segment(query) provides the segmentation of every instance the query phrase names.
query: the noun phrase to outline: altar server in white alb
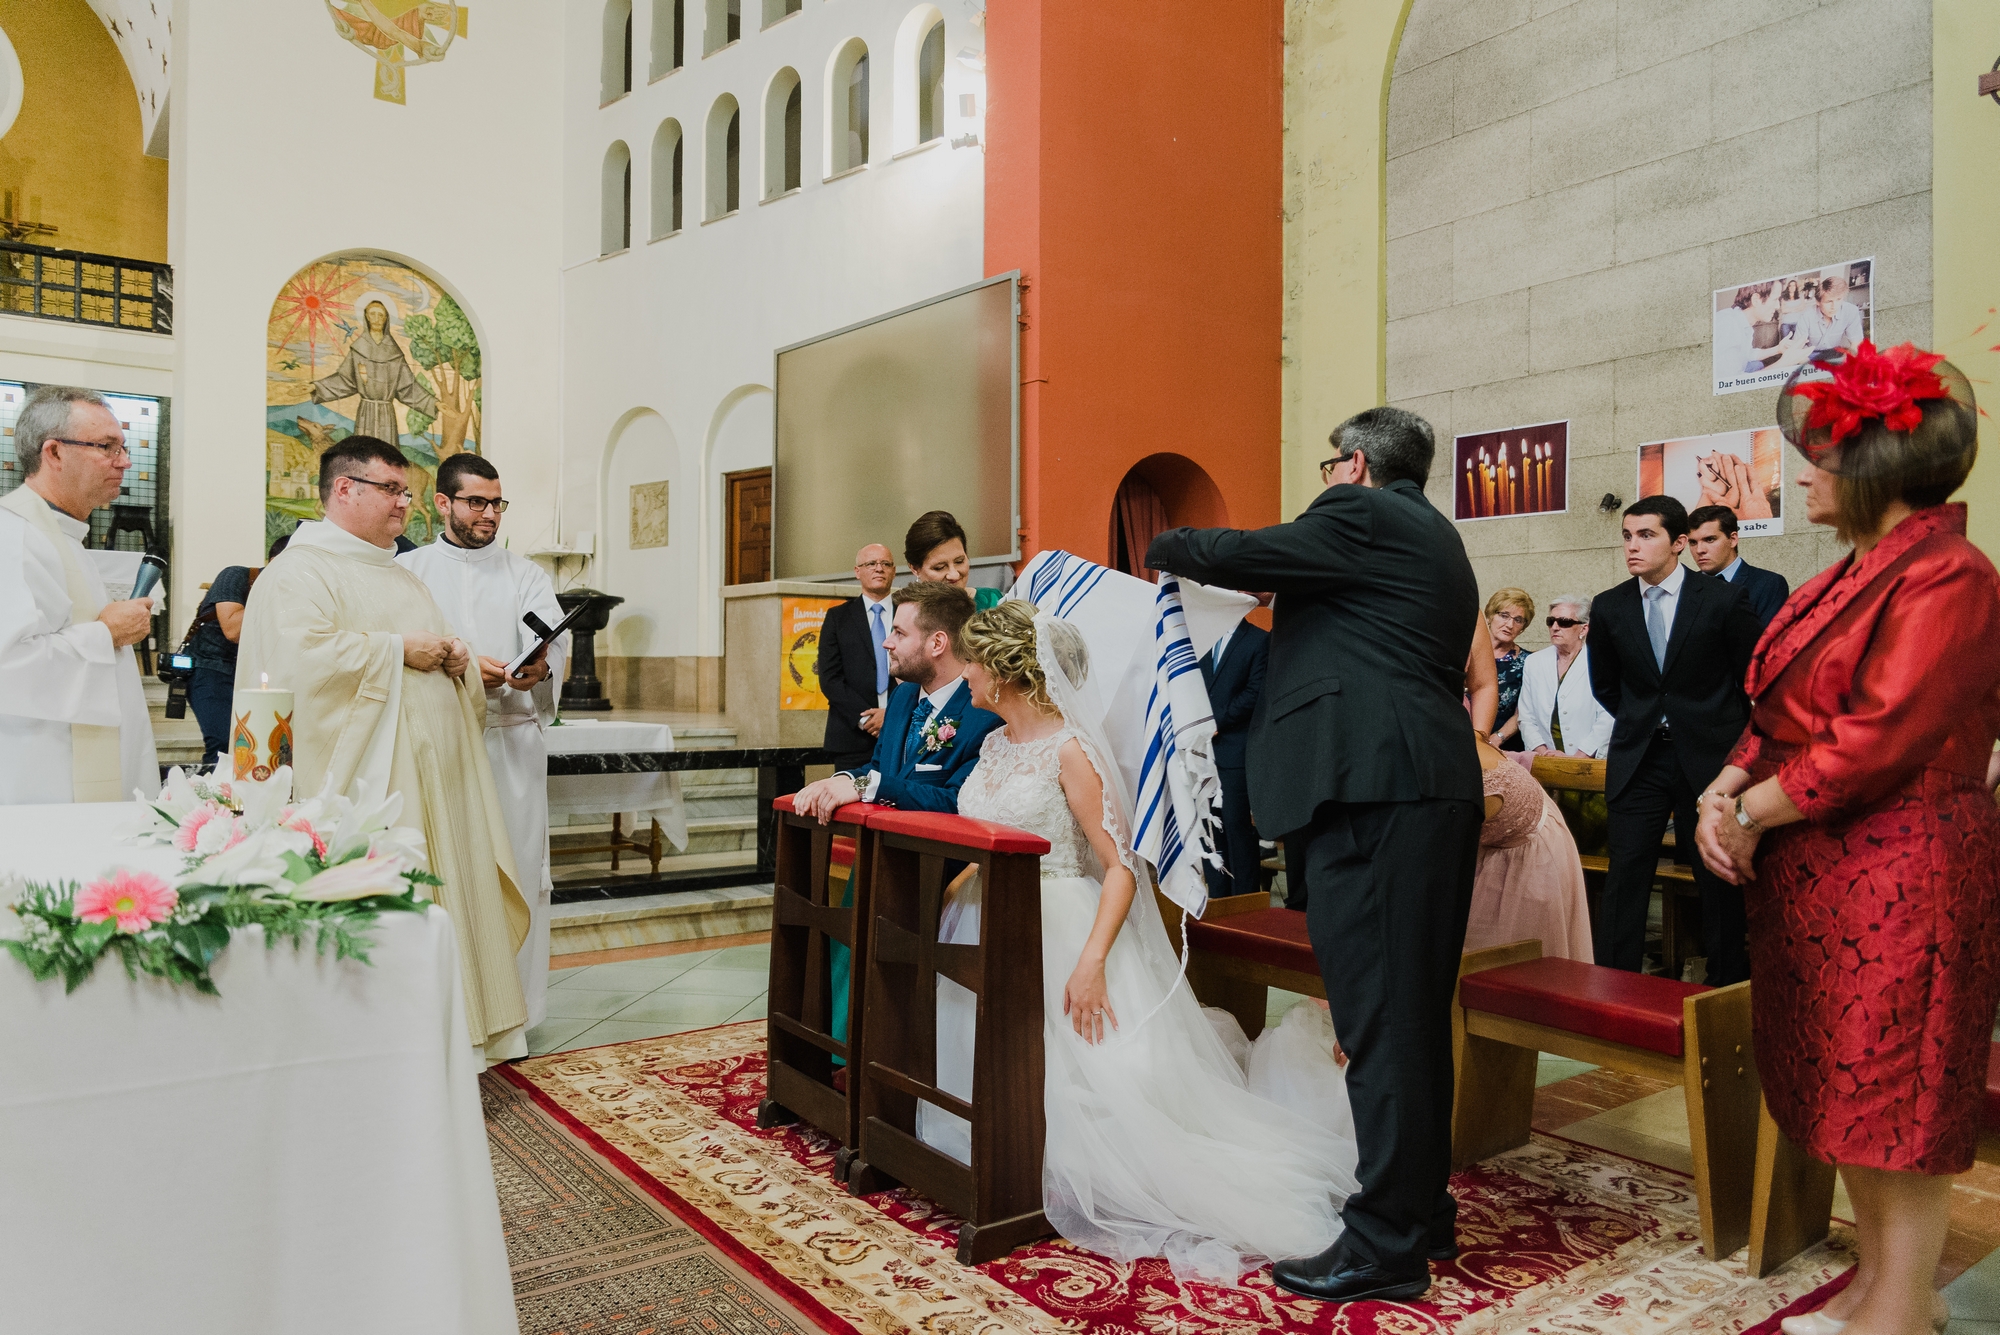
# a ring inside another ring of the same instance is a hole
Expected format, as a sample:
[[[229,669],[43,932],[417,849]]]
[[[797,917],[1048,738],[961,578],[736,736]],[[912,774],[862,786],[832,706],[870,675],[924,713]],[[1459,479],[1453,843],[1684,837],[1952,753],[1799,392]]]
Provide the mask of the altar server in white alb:
[[[131,464],[120,422],[101,396],[88,390],[44,385],[28,396],[16,423],[15,442],[24,483],[0,500],[0,804],[130,801],[135,789],[150,797],[159,789],[159,773],[149,711],[133,647],[150,632],[152,599],[127,599],[108,589],[94,554],[83,547],[91,512],[118,497],[124,472]]]
[[[553,628],[564,616],[547,572],[495,541],[506,506],[497,469],[482,456],[461,452],[443,460],[436,475],[434,504],[446,527],[436,541],[396,558],[425,582],[453,629],[468,642],[481,672],[486,695],[485,743],[532,922],[516,960],[531,1028],[546,1017],[552,884],[548,864],[547,749],[541,730],[554,720],[569,638],[566,633],[510,677],[506,668],[540,640],[521,620],[530,611]]]

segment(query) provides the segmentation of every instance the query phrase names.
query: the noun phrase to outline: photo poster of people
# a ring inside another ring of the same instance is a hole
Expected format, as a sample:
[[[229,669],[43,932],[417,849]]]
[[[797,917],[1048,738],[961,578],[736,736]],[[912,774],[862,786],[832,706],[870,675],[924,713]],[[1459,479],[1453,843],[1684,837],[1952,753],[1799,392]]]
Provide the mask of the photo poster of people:
[[[1569,422],[1565,420],[1454,437],[1454,520],[1460,521],[1564,512],[1568,509],[1567,447]]]
[[[1717,396],[1780,385],[1814,353],[1835,349],[1851,350],[1872,337],[1874,259],[1870,258],[1833,264],[1717,290],[1712,294],[1714,392]]]
[[[1647,443],[1638,449],[1638,487],[1640,496],[1672,495],[1689,511],[1708,505],[1725,505],[1737,515],[1740,536],[1783,534],[1783,439],[1777,427],[1769,427]]]

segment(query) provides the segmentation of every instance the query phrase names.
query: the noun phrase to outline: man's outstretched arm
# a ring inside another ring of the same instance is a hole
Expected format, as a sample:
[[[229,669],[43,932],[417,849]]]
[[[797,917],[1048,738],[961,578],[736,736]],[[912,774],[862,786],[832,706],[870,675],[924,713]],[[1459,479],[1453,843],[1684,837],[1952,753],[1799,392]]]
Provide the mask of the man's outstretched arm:
[[[1318,585],[1344,565],[1341,549],[1366,545],[1367,538],[1366,506],[1325,507],[1300,520],[1254,530],[1174,528],[1157,536],[1148,548],[1145,565],[1218,587],[1277,591],[1306,582]]]

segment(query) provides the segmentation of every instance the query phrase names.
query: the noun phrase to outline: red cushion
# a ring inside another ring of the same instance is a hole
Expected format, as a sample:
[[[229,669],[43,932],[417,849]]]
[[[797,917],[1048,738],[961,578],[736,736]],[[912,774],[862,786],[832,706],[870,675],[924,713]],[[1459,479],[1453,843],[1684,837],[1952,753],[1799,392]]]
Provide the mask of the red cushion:
[[[1187,936],[1191,948],[1313,975],[1320,972],[1307,933],[1305,912],[1276,906],[1209,920],[1188,920]]]
[[[843,836],[835,836],[832,841],[830,860],[834,866],[852,866],[856,855],[856,839]]]
[[[836,808],[831,818],[831,823],[865,828],[869,825],[871,816],[879,808],[863,803],[852,803]],[[783,814],[797,814],[794,800],[795,794],[787,794],[774,799],[772,805],[774,810]],[[840,843],[841,837],[836,836],[836,846]],[[851,838],[848,842],[851,851],[852,845]],[[847,861],[851,862],[851,852]]]
[[[1040,855],[1049,852],[1050,844],[1042,836],[996,823],[950,814],[871,807],[866,822],[867,827],[881,832],[925,839],[983,852]]]
[[[1990,1045],[1989,1063],[1986,1080],[1983,1110],[1983,1127],[1989,1131],[2000,1131],[2000,1041]]]
[[[1707,987],[1559,958],[1542,958],[1465,975],[1458,986],[1464,1009],[1495,1014],[1671,1056],[1684,1055],[1683,998],[1707,991]]]

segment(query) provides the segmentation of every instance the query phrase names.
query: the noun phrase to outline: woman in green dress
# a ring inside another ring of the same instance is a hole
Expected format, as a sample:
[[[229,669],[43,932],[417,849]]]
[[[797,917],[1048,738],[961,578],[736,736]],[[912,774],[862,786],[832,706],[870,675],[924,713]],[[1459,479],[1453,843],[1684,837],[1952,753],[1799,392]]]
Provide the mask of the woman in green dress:
[[[970,566],[965,530],[950,512],[938,510],[921,515],[906,533],[904,556],[918,581],[941,582],[965,589],[974,597],[975,610],[983,611],[1000,604],[1003,591],[997,588],[974,588],[969,586]]]

